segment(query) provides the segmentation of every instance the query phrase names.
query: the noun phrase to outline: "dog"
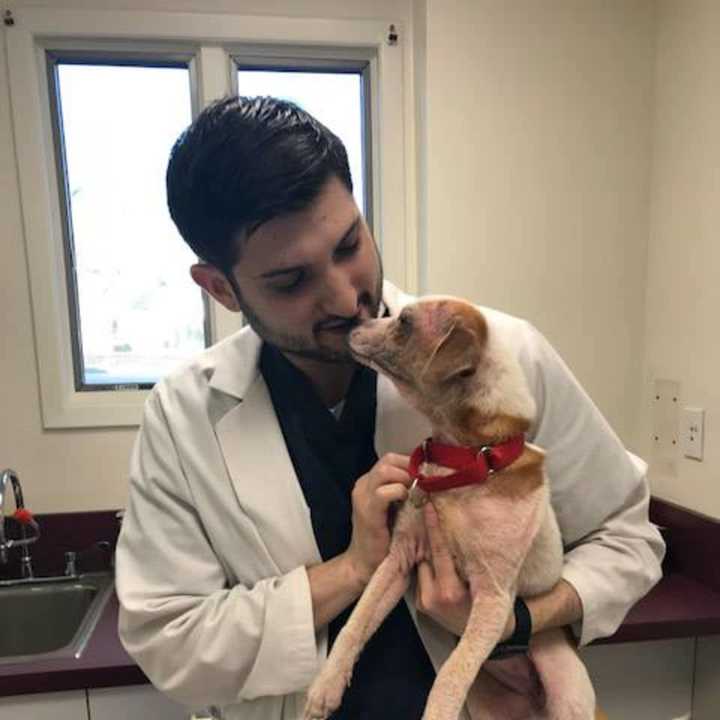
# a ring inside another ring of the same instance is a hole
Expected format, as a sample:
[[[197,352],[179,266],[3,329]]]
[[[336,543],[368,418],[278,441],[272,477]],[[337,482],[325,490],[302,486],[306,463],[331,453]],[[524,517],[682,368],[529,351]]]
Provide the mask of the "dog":
[[[365,321],[350,332],[348,343],[355,360],[389,377],[401,395],[430,421],[433,437],[413,453],[410,476],[419,479],[396,513],[388,555],[378,567],[333,646],[326,663],[308,691],[305,720],[325,718],[339,706],[362,647],[407,590],[415,564],[430,557],[422,504],[432,502],[459,576],[468,584],[472,604],[468,622],[459,642],[438,673],[427,700],[423,720],[457,720],[465,705],[473,720],[591,720],[595,715],[595,696],[587,672],[563,630],[545,630],[532,636],[528,654],[487,662],[510,617],[516,596],[529,597],[550,590],[560,578],[563,552],[559,528],[549,500],[549,486],[543,469],[544,451],[523,440],[535,414],[535,405],[518,362],[493,333],[483,313],[471,304],[457,298],[439,297],[423,299],[405,307],[397,317]],[[459,473],[446,465],[458,450],[463,458]],[[521,677],[520,683],[507,679]]]

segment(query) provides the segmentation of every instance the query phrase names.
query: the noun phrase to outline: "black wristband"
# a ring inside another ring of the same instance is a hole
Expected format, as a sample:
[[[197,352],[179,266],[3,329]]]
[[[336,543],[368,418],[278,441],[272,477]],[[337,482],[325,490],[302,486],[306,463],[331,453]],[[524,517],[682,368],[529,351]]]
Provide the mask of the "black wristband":
[[[495,648],[488,659],[501,659],[513,655],[527,653],[532,632],[532,620],[528,607],[523,599],[517,596],[514,605],[515,628],[512,636],[505,641],[497,644]]]

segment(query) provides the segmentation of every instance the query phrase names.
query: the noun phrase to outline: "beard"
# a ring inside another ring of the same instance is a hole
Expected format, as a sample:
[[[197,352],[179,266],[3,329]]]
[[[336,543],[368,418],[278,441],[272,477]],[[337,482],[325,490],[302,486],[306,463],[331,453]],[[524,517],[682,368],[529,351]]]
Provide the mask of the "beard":
[[[270,327],[243,298],[236,283],[231,282],[241,310],[247,322],[262,340],[274,346],[282,353],[330,364],[354,364],[355,362],[347,345],[347,338],[350,331],[364,319],[376,318],[380,310],[382,298],[383,272],[379,254],[376,250],[378,272],[376,285],[373,291],[362,292],[358,299],[358,312],[353,318],[335,317],[326,319],[313,326],[311,336],[295,334],[276,330]],[[339,345],[332,346],[323,343],[322,338],[331,326],[336,340],[343,339]]]

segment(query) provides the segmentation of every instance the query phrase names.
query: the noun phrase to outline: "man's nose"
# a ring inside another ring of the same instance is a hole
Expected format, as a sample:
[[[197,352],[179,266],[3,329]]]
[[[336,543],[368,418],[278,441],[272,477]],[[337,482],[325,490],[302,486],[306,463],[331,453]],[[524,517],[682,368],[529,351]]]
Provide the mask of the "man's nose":
[[[355,287],[350,276],[344,269],[336,268],[328,274],[323,300],[323,310],[326,315],[339,317],[350,318],[356,316],[358,309],[358,292]]]

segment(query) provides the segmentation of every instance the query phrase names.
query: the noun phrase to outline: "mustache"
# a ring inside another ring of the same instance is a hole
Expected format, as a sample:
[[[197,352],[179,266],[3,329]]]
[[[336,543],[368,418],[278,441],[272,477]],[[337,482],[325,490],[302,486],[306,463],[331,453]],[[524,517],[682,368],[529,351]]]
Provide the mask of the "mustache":
[[[362,322],[361,314],[358,312],[355,316],[348,318],[341,317],[328,319],[316,324],[315,327],[315,332],[332,329],[332,330],[343,329],[352,330]]]
[[[358,309],[354,316],[350,317],[337,316],[328,318],[315,324],[314,328],[314,332],[326,330],[336,330],[340,329],[349,331],[353,329],[366,319],[372,316],[373,302],[370,296],[367,294],[359,298]],[[366,310],[368,317],[363,317],[363,310]]]

